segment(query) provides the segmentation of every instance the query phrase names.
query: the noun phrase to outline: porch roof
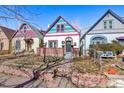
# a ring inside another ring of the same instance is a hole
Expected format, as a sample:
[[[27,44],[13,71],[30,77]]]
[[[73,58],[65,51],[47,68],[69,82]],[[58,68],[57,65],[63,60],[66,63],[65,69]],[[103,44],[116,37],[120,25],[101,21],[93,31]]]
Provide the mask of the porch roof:
[[[124,36],[120,36],[120,37],[115,38],[118,40],[124,40]]]

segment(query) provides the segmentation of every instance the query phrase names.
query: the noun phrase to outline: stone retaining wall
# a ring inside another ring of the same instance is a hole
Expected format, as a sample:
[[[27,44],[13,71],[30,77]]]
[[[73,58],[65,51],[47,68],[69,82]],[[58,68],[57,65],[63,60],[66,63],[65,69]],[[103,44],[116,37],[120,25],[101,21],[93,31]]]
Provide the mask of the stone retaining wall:
[[[78,73],[73,73],[72,76],[72,82],[76,84],[80,87],[103,87],[101,88],[106,87],[107,87],[107,81],[108,81],[106,77],[105,76],[97,75],[83,74],[80,73],[76,74]]]
[[[62,66],[59,66],[57,73],[58,75],[61,74],[59,75],[70,77],[71,81],[76,85],[81,88],[82,87],[100,87],[104,88],[102,87],[107,87],[107,84],[108,80],[105,76],[101,75],[94,75],[87,73],[88,74],[83,74],[76,71],[74,71],[71,73],[70,74],[71,70],[72,69],[70,69],[68,64]],[[2,64],[0,67],[0,72],[4,72],[4,73],[13,75],[20,76],[28,78],[32,78],[33,76],[32,70],[31,69],[27,69],[23,68],[23,70],[15,67],[3,66]],[[52,77],[55,75],[53,73],[54,69],[50,69],[52,70],[49,72],[40,72],[41,77],[39,77],[48,82],[49,87],[55,87],[54,85],[56,84],[57,85],[59,84],[55,83],[56,81],[57,83],[56,78]]]

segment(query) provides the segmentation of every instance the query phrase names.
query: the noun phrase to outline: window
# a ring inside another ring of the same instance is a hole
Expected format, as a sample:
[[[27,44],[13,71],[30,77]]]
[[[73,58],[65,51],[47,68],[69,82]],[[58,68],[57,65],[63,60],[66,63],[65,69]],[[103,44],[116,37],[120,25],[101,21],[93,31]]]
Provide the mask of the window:
[[[0,44],[0,50],[3,50],[4,44],[2,41]]]
[[[60,32],[60,25],[57,25],[57,32]]]
[[[20,40],[17,40],[16,43],[16,50],[20,50],[21,46],[21,44]]]
[[[61,29],[62,33],[64,30],[64,26],[65,25],[61,24]]]
[[[104,21],[104,29],[108,28],[107,27],[107,21]]]
[[[23,30],[24,28],[24,33],[26,33],[27,27],[25,25],[24,27]]]
[[[52,40],[54,41],[49,41],[49,48],[57,48],[57,42],[58,44],[57,40]]]
[[[112,22],[113,24],[113,20],[107,20],[105,21],[104,22],[104,29],[112,29],[112,24],[113,26]]]
[[[64,30],[64,24],[57,24],[57,32],[63,32]]]
[[[107,43],[107,38],[103,36],[95,36],[94,38],[94,35],[91,39],[90,43],[92,44],[90,45],[95,44],[103,44]]]
[[[112,21],[109,21],[109,28],[112,29]]]
[[[26,28],[28,27],[24,26],[24,30],[28,29]]]

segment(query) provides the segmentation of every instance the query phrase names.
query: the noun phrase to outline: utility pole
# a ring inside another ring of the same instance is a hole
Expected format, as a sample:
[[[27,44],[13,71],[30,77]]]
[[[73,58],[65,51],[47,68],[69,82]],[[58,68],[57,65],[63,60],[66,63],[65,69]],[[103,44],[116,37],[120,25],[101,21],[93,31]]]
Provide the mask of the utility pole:
[[[44,64],[46,60],[46,43],[44,43],[43,52],[44,56],[43,59]]]
[[[100,65],[100,71],[102,71],[102,59],[101,55],[99,55],[99,59]]]

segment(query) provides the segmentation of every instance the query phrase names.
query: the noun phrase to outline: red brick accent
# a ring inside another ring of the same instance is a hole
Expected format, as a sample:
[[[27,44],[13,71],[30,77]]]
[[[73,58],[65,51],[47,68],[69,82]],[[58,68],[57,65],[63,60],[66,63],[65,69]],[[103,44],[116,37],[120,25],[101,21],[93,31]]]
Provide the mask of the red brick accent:
[[[44,51],[46,51],[46,56],[58,56],[62,57],[63,55],[63,49],[61,48],[38,48],[37,50],[37,54],[41,55],[42,57],[44,55]],[[72,53],[73,51],[73,56],[76,57],[80,56],[79,55],[79,49],[77,48],[73,48],[73,49]],[[65,50],[64,51],[65,53]]]
[[[38,54],[42,56],[44,55],[43,51],[46,51],[46,56],[63,56],[63,52],[62,48],[38,48],[37,51]]]

